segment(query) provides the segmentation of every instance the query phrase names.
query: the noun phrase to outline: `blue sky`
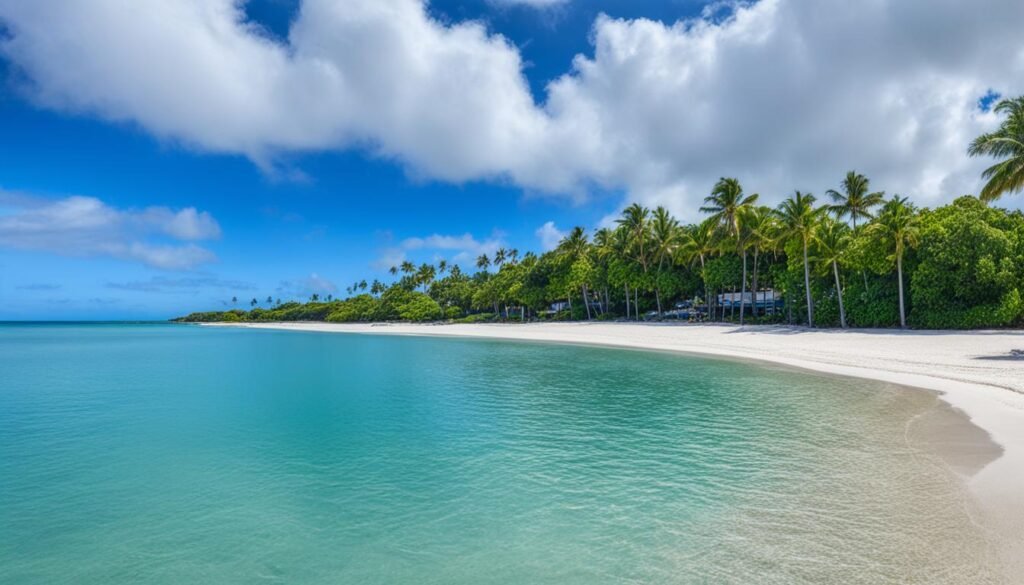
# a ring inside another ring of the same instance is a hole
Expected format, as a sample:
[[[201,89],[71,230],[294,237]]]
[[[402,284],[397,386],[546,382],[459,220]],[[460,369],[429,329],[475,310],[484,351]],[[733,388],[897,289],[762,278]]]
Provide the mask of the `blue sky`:
[[[356,279],[385,278],[387,265],[401,259],[462,261],[499,246],[538,249],[572,225],[598,226],[631,200],[666,205],[688,220],[715,177],[734,174],[771,203],[795,188],[824,192],[850,167],[865,171],[880,188],[908,194],[923,204],[938,204],[977,188],[980,164],[965,157],[966,140],[995,123],[984,96],[1021,92],[1024,48],[1010,26],[1001,36],[998,23],[1024,16],[1017,3],[992,1],[986,16],[960,14],[955,2],[907,0],[857,15],[880,29],[868,46],[825,57],[819,49],[856,24],[841,10],[821,12],[798,0],[706,7],[699,1],[566,1],[539,7],[523,0],[433,1],[424,9],[418,0],[352,1],[345,12],[302,15],[332,9],[321,1],[256,0],[241,4],[220,0],[183,13],[187,28],[163,31],[161,21],[127,11],[75,13],[90,2],[41,1],[36,6],[0,1],[0,319],[152,319],[223,307],[229,298],[305,298],[312,292],[339,294]],[[873,109],[846,89],[836,68],[862,76],[855,90],[875,99]],[[263,93],[262,72],[275,70],[290,80]],[[952,29],[966,29],[958,54],[943,48]],[[993,25],[995,42],[983,48],[970,36]],[[191,4],[146,0],[150,14]],[[1018,52],[1021,63],[992,57]],[[322,49],[339,37],[354,44]],[[907,26],[924,15],[929,26]]]

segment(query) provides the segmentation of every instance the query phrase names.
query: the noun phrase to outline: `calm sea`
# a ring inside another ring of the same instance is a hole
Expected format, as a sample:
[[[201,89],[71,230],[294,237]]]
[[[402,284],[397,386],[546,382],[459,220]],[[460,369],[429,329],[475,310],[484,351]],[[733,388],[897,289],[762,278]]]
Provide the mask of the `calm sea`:
[[[469,340],[264,331],[176,325],[0,325],[0,584],[236,583],[372,584],[829,583],[994,583],[992,553],[959,477],[933,453],[913,442],[915,421],[940,406],[933,395],[880,384],[744,363],[610,349]]]

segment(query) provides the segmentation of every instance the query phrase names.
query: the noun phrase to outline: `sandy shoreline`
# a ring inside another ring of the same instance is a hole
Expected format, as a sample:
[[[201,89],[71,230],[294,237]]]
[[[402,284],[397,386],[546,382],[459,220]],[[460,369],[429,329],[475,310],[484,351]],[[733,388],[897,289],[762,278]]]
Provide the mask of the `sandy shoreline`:
[[[967,479],[967,485],[977,497],[1003,557],[1010,575],[1024,575],[1024,359],[1011,357],[1011,350],[1024,349],[1024,332],[1002,331],[965,332],[866,330],[847,331],[758,326],[633,324],[625,323],[466,324],[458,325],[281,323],[237,324],[241,327],[344,333],[453,336],[610,346],[758,360],[827,373],[869,379],[941,392],[941,398],[962,412],[1004,450],[1001,456]]]

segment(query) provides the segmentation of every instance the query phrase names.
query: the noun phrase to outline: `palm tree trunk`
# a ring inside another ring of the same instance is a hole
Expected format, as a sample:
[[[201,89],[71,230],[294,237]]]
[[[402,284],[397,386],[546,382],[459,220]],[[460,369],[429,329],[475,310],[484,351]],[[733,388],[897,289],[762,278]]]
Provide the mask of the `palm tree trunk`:
[[[662,313],[662,308],[660,298],[660,291],[659,287],[655,287],[656,299],[657,309],[659,317]]]
[[[847,328],[843,299],[843,295],[838,272],[837,262],[832,261],[839,307],[841,326],[843,329]]]
[[[904,290],[902,272],[902,251],[897,254],[898,284],[899,296],[900,326],[905,329],[907,327],[905,315]]]
[[[747,279],[747,252],[745,248],[742,255],[743,261],[743,265],[741,289],[740,318],[740,325],[744,325],[744,316],[746,305],[745,298]]]
[[[807,307],[808,326],[813,328],[813,309],[811,292],[810,287],[808,248],[808,243],[805,239],[803,251],[804,262],[805,284]]]
[[[634,286],[634,309],[636,317],[636,321],[640,322],[640,317],[638,305],[638,288]]]
[[[759,290],[758,287],[758,260],[759,250],[755,245],[754,252],[754,260],[752,280],[753,297],[752,316],[756,318],[758,316],[757,295]]]
[[[734,284],[731,291],[730,308],[730,320],[735,319],[735,293],[736,289]]]
[[[626,311],[625,315],[627,319],[630,317],[630,300],[629,289],[628,284],[624,284],[625,294]]]
[[[590,304],[589,299],[587,292],[587,288],[586,284],[582,284],[582,290],[583,300],[585,305],[587,316],[588,321],[592,319],[590,308]]]

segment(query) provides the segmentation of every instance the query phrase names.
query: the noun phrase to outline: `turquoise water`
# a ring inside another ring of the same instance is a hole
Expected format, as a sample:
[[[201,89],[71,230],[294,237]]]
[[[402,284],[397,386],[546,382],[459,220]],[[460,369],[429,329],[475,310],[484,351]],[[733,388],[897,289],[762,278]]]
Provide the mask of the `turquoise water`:
[[[933,395],[884,385],[743,363],[609,349],[468,340],[282,332],[167,325],[0,325],[0,583],[453,583],[990,583],[992,556],[959,480],[939,458],[910,440],[914,422],[939,406]]]

